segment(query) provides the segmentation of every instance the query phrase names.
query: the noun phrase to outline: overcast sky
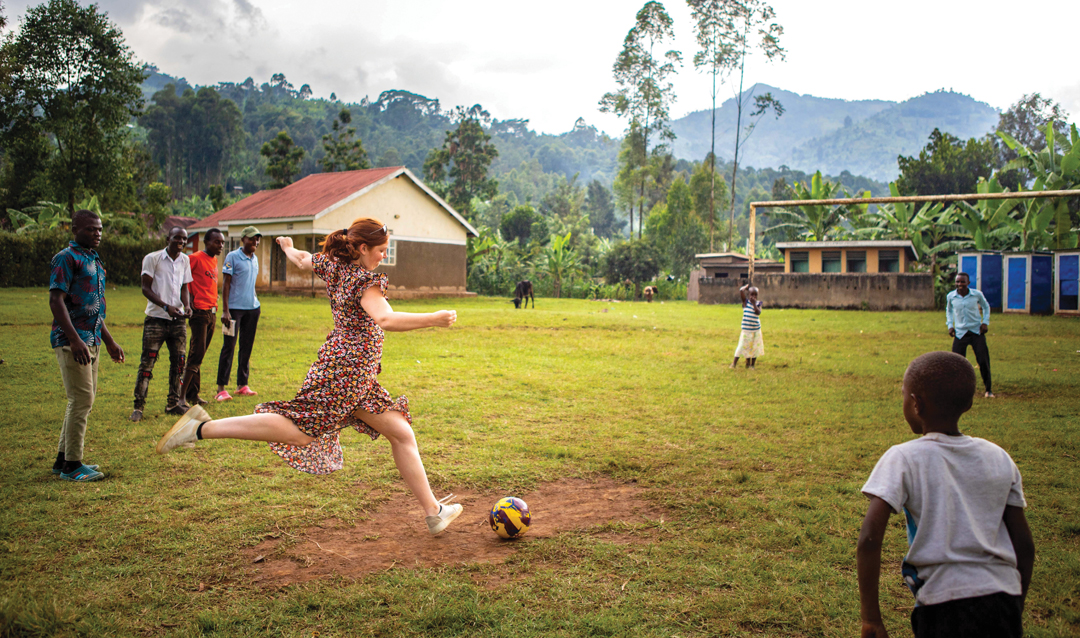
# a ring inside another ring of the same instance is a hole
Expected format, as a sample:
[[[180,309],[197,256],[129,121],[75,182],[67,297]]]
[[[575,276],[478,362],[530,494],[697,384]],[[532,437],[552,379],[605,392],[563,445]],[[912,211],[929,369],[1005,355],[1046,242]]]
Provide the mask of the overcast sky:
[[[612,135],[621,135],[625,123],[596,109],[600,96],[615,88],[610,69],[644,0],[548,0],[542,3],[428,0],[100,0],[99,5],[121,28],[136,57],[197,85],[254,78],[260,84],[281,71],[296,87],[309,83],[316,96],[327,97],[333,92],[345,101],[374,100],[385,89],[403,89],[440,99],[444,108],[480,103],[498,119],[526,118],[537,132],[567,132],[579,116]],[[908,0],[900,2],[772,0],[784,33],[787,61],[766,63],[759,57],[748,63],[747,78],[799,93],[831,98],[901,100],[942,88],[962,92],[1002,110],[1026,93],[1039,92],[1060,102],[1076,122],[1080,119],[1080,77],[1069,35],[1080,21],[1080,1],[1047,0],[1030,4],[992,0]],[[686,63],[675,82],[677,98],[672,117],[709,108],[709,80],[690,64],[696,47],[686,2],[665,2],[677,30],[673,48],[682,51]],[[10,28],[17,28],[17,17],[40,0],[4,0]],[[723,87],[720,98],[731,97],[732,89]]]

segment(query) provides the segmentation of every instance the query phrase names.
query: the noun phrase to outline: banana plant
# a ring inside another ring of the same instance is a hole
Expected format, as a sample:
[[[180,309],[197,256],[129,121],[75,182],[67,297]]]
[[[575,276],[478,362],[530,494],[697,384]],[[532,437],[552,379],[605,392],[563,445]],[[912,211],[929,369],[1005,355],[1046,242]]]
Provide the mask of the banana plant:
[[[845,220],[856,220],[866,213],[868,205],[860,204],[851,206],[806,205],[798,207],[798,211],[783,209],[775,209],[769,213],[769,217],[782,222],[769,228],[770,233],[782,233],[788,230],[794,231],[803,241],[823,241],[835,239],[842,229],[842,225]],[[848,193],[842,189],[840,185],[823,180],[819,170],[812,176],[809,189],[804,182],[796,182],[791,186],[798,200],[820,200],[849,197]],[[871,192],[867,191],[860,196],[869,197]]]
[[[996,199],[992,200],[979,200],[973,205],[963,201],[957,202],[951,208],[955,209],[957,223],[961,225],[966,232],[966,237],[970,242],[969,247],[978,250],[992,250],[1008,247],[1013,238],[1012,213],[1022,202],[1018,199]],[[980,179],[976,189],[979,194],[1002,193],[1009,192],[998,181],[997,175],[993,175],[989,180]]]
[[[1032,151],[1004,132],[997,133],[1011,149],[1018,153],[1018,157],[1006,164],[1004,170],[1019,168],[1026,169],[1034,178],[1029,190],[1035,191],[1075,189],[1080,186],[1080,135],[1075,124],[1070,125],[1069,135],[1055,133],[1052,122],[1048,122],[1044,132],[1047,147],[1039,151]],[[1071,219],[1067,201],[1059,199],[1039,199],[1024,200],[1022,215],[1007,222],[1011,230],[1019,239],[1018,249],[1024,251],[1044,249],[1071,249],[1077,247],[1077,229],[1071,227]]]
[[[54,229],[63,224],[69,224],[71,220],[67,213],[66,207],[58,203],[46,201],[39,201],[37,206],[26,207],[25,212],[12,209],[6,209],[17,234],[24,234],[44,230]]]
[[[543,250],[543,268],[552,279],[555,296],[560,298],[562,284],[565,279],[573,277],[582,273],[582,265],[579,256],[575,250],[569,246],[572,233],[568,232],[564,236],[553,235],[549,244]]]

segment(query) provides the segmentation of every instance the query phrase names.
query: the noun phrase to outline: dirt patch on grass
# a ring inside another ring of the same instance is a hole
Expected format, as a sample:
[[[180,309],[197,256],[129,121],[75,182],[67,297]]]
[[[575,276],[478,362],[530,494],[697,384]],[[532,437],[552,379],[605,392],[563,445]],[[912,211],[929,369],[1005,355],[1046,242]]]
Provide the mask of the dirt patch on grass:
[[[421,510],[409,493],[395,494],[369,519],[349,528],[336,528],[331,520],[325,528],[313,528],[291,538],[286,535],[265,540],[244,553],[243,562],[251,566],[250,579],[253,584],[264,587],[277,587],[332,575],[354,578],[393,568],[426,568],[449,565],[499,562],[531,542],[566,532],[596,528],[606,542],[627,543],[644,540],[650,536],[610,527],[615,523],[634,525],[663,518],[663,510],[645,500],[643,488],[606,479],[596,480],[565,479],[549,483],[530,493],[516,494],[529,504],[533,521],[526,535],[516,540],[506,541],[492,533],[487,520],[487,509],[506,494],[499,492],[460,492],[457,501],[465,506],[464,512],[446,531],[434,538],[428,533]],[[286,539],[294,541],[290,546],[278,549]]]

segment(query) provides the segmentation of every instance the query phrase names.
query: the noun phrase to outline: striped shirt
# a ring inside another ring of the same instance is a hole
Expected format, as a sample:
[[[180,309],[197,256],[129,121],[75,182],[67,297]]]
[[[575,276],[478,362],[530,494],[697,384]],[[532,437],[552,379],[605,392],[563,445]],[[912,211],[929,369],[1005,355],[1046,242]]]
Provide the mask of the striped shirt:
[[[755,331],[760,330],[760,317],[755,311],[749,300],[743,304],[742,330],[747,331]]]

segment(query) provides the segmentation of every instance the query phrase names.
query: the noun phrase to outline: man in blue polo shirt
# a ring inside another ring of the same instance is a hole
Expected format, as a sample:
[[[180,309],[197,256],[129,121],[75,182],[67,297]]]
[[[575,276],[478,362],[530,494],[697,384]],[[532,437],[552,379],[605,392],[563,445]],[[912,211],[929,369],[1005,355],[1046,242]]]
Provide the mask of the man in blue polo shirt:
[[[223,309],[221,320],[225,328],[217,375],[218,392],[215,400],[222,401],[233,399],[225,388],[229,382],[235,345],[239,340],[239,353],[237,371],[237,395],[252,396],[258,394],[249,387],[250,358],[260,314],[260,304],[256,296],[255,286],[259,271],[259,263],[255,253],[262,236],[256,227],[248,226],[241,231],[241,247],[231,252],[226,256],[222,272],[224,281],[222,297]]]
[[[956,290],[948,293],[946,307],[948,334],[953,337],[952,352],[966,357],[967,347],[972,346],[985,389],[985,398],[995,398],[992,392],[990,362],[985,335],[988,330],[990,307],[984,295],[978,290],[969,287],[970,279],[967,273],[961,272],[956,275],[955,282]]]

